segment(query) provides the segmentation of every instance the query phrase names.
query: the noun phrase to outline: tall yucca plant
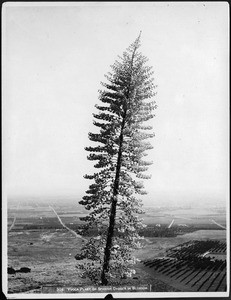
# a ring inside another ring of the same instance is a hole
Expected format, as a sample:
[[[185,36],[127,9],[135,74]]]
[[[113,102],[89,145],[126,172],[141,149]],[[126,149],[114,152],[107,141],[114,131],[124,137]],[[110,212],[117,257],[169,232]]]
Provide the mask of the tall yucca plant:
[[[154,133],[146,133],[153,128],[142,124],[155,116],[151,113],[156,107],[155,101],[149,101],[156,94],[152,91],[157,87],[153,84],[152,67],[145,66],[148,59],[139,52],[140,42],[140,35],[112,66],[112,72],[105,76],[109,83],[102,83],[105,89],[100,91],[99,99],[103,105],[95,104],[100,113],[94,115],[94,125],[100,128],[100,133],[89,133],[89,139],[98,145],[84,148],[89,152],[88,159],[97,161],[94,167],[100,170],[92,175],[85,175],[85,178],[95,181],[89,187],[85,195],[80,202],[87,210],[91,210],[88,216],[81,219],[87,222],[87,229],[94,228],[98,230],[98,236],[92,238],[82,247],[81,258],[87,258],[86,264],[79,264],[83,277],[89,277],[96,283],[107,285],[109,280],[117,276],[123,277],[130,276],[134,271],[132,267],[136,260],[132,255],[133,250],[140,246],[138,231],[143,227],[142,220],[138,218],[137,214],[142,213],[140,200],[136,198],[135,194],[145,195],[142,181],[137,181],[136,178],[143,179],[150,178],[150,176],[143,174],[151,163],[142,159],[147,155],[145,151],[153,148],[147,139],[153,137]]]

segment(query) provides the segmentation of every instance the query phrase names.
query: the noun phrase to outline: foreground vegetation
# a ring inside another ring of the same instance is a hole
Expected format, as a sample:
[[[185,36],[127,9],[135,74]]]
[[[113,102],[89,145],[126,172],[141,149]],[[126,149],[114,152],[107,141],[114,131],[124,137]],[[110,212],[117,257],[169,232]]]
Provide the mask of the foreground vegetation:
[[[15,231],[9,232],[8,243],[8,266],[18,270],[23,267],[27,267],[31,269],[31,273],[17,273],[8,275],[8,293],[42,293],[42,286],[70,286],[93,285],[90,281],[79,276],[79,272],[76,267],[77,262],[75,256],[81,246],[81,240],[77,239],[71,233],[64,229],[56,230],[39,230]],[[132,277],[114,281],[113,285],[134,285],[151,284],[153,292],[172,292],[178,290],[166,283],[155,278],[143,270],[142,270],[138,264],[135,268],[136,272]],[[151,250],[151,245],[147,245]]]

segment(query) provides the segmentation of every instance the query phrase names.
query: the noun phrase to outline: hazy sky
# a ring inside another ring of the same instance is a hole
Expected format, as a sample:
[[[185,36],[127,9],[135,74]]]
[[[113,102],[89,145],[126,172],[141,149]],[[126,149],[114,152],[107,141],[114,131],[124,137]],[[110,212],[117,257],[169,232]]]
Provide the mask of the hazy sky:
[[[155,148],[149,152],[149,158],[155,162],[150,168],[152,179],[144,183],[149,194],[144,199],[157,201],[182,199],[199,201],[209,199],[217,201],[225,200],[228,186],[228,62],[228,4],[224,2],[146,3],[71,3],[69,6],[65,3],[47,6],[43,3],[38,6],[19,6],[16,1],[13,6],[8,5],[3,8],[3,61],[4,65],[3,100],[3,113],[5,180],[7,194],[75,194],[82,197],[90,182],[82,178],[84,174],[94,172],[93,163],[87,161],[85,147],[89,145],[88,132],[98,130],[92,125],[94,106],[98,101],[98,90],[102,81],[117,57],[135,40],[142,29],[141,52],[149,58],[149,62],[154,68],[158,94],[155,98],[158,106],[153,124],[156,137],[151,141]]]

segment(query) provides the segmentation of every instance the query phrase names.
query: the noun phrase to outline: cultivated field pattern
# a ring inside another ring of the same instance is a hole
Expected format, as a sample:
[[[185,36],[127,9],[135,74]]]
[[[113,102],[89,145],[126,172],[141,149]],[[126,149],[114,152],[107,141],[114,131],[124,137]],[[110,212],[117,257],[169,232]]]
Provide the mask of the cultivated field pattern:
[[[215,292],[226,291],[226,226],[225,209],[220,207],[213,207],[197,210],[193,208],[171,207],[148,207],[142,216],[147,227],[139,234],[144,237],[141,241],[143,247],[133,254],[142,261],[135,266],[136,274],[130,278],[122,279],[117,279],[112,283],[120,286],[128,284],[133,285],[150,284],[153,292]],[[84,223],[79,219],[87,213],[78,203],[77,199],[48,199],[42,200],[29,199],[8,202],[8,207],[8,293],[42,293],[42,287],[47,285],[56,286],[67,286],[91,285],[90,281],[80,277],[76,266],[77,262],[75,258],[81,247],[90,236],[81,234]],[[90,233],[92,235],[97,234],[97,230]]]
[[[215,240],[197,241],[190,241],[169,249],[166,252],[166,258],[147,259],[143,261],[144,265],[166,277],[166,279],[175,281],[177,285],[188,291],[210,291],[208,292],[216,291],[226,291],[226,243]]]

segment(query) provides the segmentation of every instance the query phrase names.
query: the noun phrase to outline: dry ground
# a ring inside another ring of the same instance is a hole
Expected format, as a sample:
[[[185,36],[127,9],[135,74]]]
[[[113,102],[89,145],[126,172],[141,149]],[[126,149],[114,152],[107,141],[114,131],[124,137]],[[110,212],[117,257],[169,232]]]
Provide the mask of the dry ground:
[[[38,293],[43,285],[63,286],[91,285],[91,282],[80,278],[76,266],[77,262],[74,257],[81,245],[81,240],[77,238],[69,232],[64,229],[62,230],[41,230],[33,231],[9,232],[8,241],[8,266],[18,270],[22,267],[27,267],[31,268],[31,273],[17,273],[14,275],[8,275],[8,293],[18,293],[27,292]],[[143,270],[138,263],[136,267],[136,273],[134,277],[122,281],[121,284],[137,285],[138,284],[152,284],[152,290],[157,292],[166,291],[176,291],[178,290],[159,280]],[[151,241],[147,246],[147,253],[154,250],[150,245],[157,245]],[[142,257],[141,252],[136,255]],[[162,243],[159,241],[158,246]],[[162,245],[169,245],[167,243]]]

